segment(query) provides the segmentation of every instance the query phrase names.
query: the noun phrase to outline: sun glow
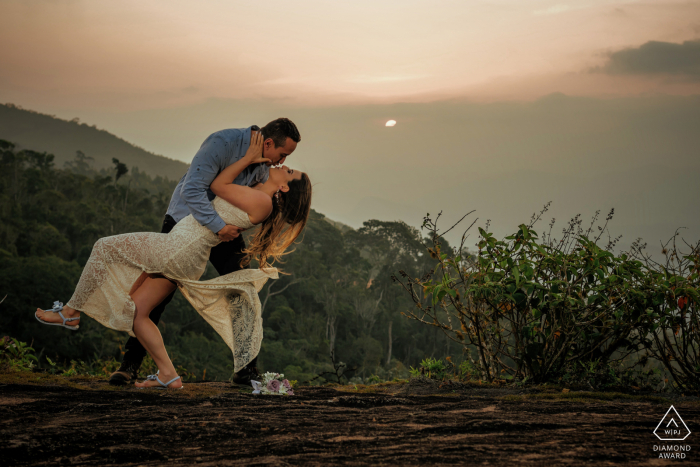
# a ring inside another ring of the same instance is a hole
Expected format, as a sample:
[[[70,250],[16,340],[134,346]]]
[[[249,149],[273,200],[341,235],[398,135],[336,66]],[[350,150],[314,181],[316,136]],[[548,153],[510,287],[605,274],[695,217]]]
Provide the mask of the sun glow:
[[[391,127],[395,126],[397,122],[394,120],[390,120],[386,122],[385,126],[387,127]]]

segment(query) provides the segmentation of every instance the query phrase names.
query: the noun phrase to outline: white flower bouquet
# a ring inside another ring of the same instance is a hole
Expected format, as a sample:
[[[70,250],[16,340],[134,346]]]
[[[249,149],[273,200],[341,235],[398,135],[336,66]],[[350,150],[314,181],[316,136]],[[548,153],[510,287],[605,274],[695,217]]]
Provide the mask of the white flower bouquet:
[[[253,394],[274,395],[294,395],[292,387],[288,380],[284,378],[284,374],[268,372],[262,375],[262,382],[252,380],[251,384],[253,388]]]

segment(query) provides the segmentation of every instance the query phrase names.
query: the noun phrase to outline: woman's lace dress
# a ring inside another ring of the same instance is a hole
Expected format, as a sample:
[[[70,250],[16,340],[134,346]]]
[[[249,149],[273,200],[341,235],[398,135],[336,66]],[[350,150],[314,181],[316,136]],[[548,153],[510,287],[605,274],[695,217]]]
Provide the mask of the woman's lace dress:
[[[177,282],[179,289],[191,304],[217,332],[231,349],[234,355],[234,371],[240,370],[258,354],[262,339],[261,307],[258,294],[268,278],[277,278],[276,268],[241,270],[206,281],[198,281],[205,269],[211,248],[220,243],[218,236],[199,224],[190,214],[180,221],[169,234],[153,233],[131,233],[102,238],[96,242],[74,293],[67,306],[81,311],[109,328],[128,332],[132,335],[135,306],[129,293],[143,272],[161,274]],[[220,198],[215,198],[212,205],[226,223],[245,229],[253,226],[246,213]]]

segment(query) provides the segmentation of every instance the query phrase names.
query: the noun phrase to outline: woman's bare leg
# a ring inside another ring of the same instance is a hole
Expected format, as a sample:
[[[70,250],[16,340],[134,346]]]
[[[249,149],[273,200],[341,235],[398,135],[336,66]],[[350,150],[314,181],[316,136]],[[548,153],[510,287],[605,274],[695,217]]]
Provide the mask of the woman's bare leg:
[[[158,328],[149,318],[150,312],[177,287],[167,279],[161,278],[148,277],[143,282],[131,295],[136,307],[136,315],[134,320],[133,329],[135,335],[153,359],[158,367],[160,380],[166,382],[176,377],[177,373],[167,354],[162,337]],[[143,387],[160,386],[156,381],[146,381],[142,383],[136,383],[136,387]],[[182,386],[182,382],[179,380],[171,383],[170,388],[177,388]]]
[[[161,334],[157,327],[149,318],[150,312],[166,297],[175,290],[176,285],[164,277],[149,276],[144,272],[131,289],[130,294],[135,304],[136,312],[133,326],[134,334],[154,360],[160,372],[159,376],[162,382],[166,382],[177,376],[176,370],[167,354]],[[62,320],[58,313],[46,312],[37,307],[36,316],[41,320],[52,323],[61,323]],[[63,307],[61,312],[65,318],[80,317],[81,312],[69,307]],[[143,383],[136,383],[136,386],[141,387],[160,386],[156,381],[147,381]],[[182,386],[182,382],[179,380],[172,383],[170,387],[177,388]],[[79,325],[79,319],[65,323],[70,326]]]

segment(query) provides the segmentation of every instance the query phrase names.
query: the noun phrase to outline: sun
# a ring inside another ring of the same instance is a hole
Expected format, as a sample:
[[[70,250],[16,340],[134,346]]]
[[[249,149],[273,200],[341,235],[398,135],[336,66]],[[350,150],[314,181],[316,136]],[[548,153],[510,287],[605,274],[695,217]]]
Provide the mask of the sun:
[[[385,126],[387,127],[391,127],[395,126],[397,122],[394,120],[390,120],[386,122]]]

